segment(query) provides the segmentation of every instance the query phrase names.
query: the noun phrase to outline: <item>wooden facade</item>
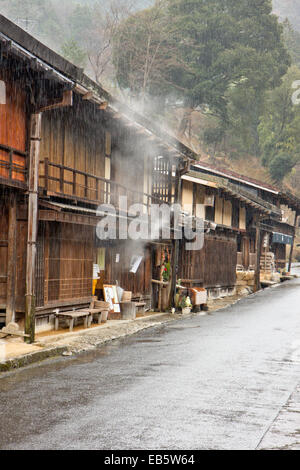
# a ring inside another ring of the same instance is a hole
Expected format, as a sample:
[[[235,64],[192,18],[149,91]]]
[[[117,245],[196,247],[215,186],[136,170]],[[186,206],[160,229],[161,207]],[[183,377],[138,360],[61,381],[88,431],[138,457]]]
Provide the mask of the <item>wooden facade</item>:
[[[7,268],[8,246],[8,209],[6,205],[2,203],[0,206],[0,232],[1,236],[0,245],[0,304],[1,308],[6,308],[7,290]]]
[[[257,265],[256,260],[256,222],[259,217],[269,218],[270,212],[278,217],[280,212],[276,206],[252,193],[245,191],[225,178],[221,178],[213,173],[209,174],[206,172],[196,171],[193,167],[190,172],[182,177],[182,206],[185,213],[205,221],[205,232],[203,249],[196,251],[186,251],[182,243],[181,258],[179,268],[180,276],[186,285],[199,285],[209,289],[234,287],[236,283],[236,269],[255,270]]]
[[[42,123],[42,133],[40,163],[40,187],[44,188],[49,192],[94,200],[101,200],[96,191],[103,191],[103,184],[97,185],[97,177],[105,177],[105,129],[100,119],[95,119],[96,123],[90,120],[86,107],[81,102],[69,107],[43,112]],[[87,174],[93,175],[88,179]]]
[[[174,176],[178,162],[184,157],[173,146],[167,145],[154,133],[124,113],[119,113],[102,98],[107,93],[86,77],[82,77],[81,71],[48,49],[1,16],[1,24],[5,37],[0,36],[2,51],[0,69],[0,320],[23,320],[25,311],[25,330],[30,329],[31,341],[34,335],[33,315],[42,316],[56,308],[64,309],[89,304],[93,290],[93,266],[98,263],[99,249],[104,253],[103,277],[108,283],[118,284],[126,290],[131,290],[134,296],[144,296],[151,302],[152,289],[153,247],[149,238],[139,246],[129,241],[97,241],[96,227],[102,216],[96,213],[99,205],[114,205],[119,220],[119,196],[127,196],[127,205],[142,204],[144,213],[149,214],[152,202],[174,202]],[[129,272],[133,255],[143,258],[136,273]],[[8,45],[7,36],[13,41]],[[126,209],[122,216],[127,217]],[[14,235],[11,243],[10,234]]]
[[[0,179],[7,179],[19,182],[25,183],[26,155],[26,134],[27,130],[26,123],[26,97],[23,84],[20,80],[15,81],[9,71],[0,69],[0,80],[2,91],[2,97],[0,103]]]
[[[48,222],[42,223],[40,221],[38,240],[37,273],[36,282],[37,280],[36,298],[38,307],[47,306],[76,299],[87,299],[91,296],[92,286],[92,270],[94,258],[95,235],[93,227],[79,226],[71,224],[55,223]]]
[[[111,243],[109,247],[105,249],[106,277],[107,284],[117,284],[127,291],[131,291],[135,295],[140,294],[144,296],[151,296],[152,263],[152,249],[151,245],[140,245],[133,242],[120,242],[116,243]],[[142,256],[142,262],[136,274],[130,272],[131,263],[133,256]]]
[[[205,236],[204,245],[203,250],[191,251],[186,251],[184,245],[181,247],[179,269],[179,278],[182,279],[183,284],[208,288],[223,287],[231,287],[235,285],[236,281],[237,248],[236,241],[236,236],[228,236],[223,234],[222,236]]]
[[[182,202],[192,204],[193,215],[203,218],[216,224],[216,234],[221,230],[229,236],[231,231],[236,236],[236,256],[238,269],[259,271],[261,255],[269,252],[274,254],[274,270],[286,270],[287,256],[287,244],[293,244],[297,217],[299,213],[299,200],[291,195],[285,195],[276,188],[261,182],[247,178],[229,171],[211,168],[206,163],[193,165],[189,175],[183,183],[183,198]],[[290,218],[295,221],[295,225],[289,225],[282,215],[283,203],[295,212]],[[222,283],[226,285],[226,276],[225,274]],[[217,242],[214,249],[218,252]],[[196,203],[201,207],[195,209]],[[259,241],[257,238],[259,227]],[[209,281],[204,281],[207,285],[209,285]],[[233,265],[231,273],[235,270]]]

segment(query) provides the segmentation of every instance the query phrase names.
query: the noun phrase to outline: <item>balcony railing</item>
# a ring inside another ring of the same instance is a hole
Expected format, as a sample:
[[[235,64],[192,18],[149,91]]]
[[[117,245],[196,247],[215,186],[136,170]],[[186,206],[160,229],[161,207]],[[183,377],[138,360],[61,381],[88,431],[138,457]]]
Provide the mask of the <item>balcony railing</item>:
[[[127,196],[127,203],[128,209],[132,204],[139,203],[144,206],[144,212],[148,213],[152,203],[160,204],[165,201],[154,196],[128,188],[121,184],[108,179],[85,172],[61,164],[50,162],[47,158],[40,162],[40,187],[47,191],[51,195],[63,196],[72,199],[76,199],[88,202],[100,204],[111,204],[119,209],[119,196]]]
[[[27,173],[26,166],[27,153],[11,147],[6,145],[0,144],[0,178],[13,182],[21,184],[26,184],[26,177]]]

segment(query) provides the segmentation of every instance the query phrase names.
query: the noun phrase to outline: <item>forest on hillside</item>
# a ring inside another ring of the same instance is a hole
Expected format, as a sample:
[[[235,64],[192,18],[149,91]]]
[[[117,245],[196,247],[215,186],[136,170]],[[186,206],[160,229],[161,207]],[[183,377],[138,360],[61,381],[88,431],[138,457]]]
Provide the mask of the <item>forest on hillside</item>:
[[[290,185],[300,191],[300,107],[297,103],[297,89],[300,85],[300,0],[228,0],[72,0],[0,0],[0,11],[72,62],[81,67],[93,78],[140,112],[159,123],[199,153],[201,157],[217,164],[230,166],[252,176]]]

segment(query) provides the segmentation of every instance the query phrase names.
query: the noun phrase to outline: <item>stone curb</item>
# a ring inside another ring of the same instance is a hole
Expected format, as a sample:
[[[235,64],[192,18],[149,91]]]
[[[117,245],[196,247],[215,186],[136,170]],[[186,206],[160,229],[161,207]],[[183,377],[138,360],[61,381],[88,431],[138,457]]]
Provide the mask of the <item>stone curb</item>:
[[[160,313],[147,316],[124,322],[123,325],[127,324],[131,326],[137,325],[143,321],[146,323],[135,330],[126,332],[113,333],[114,328],[113,324],[109,326],[106,331],[111,330],[111,336],[99,337],[99,341],[98,341],[89,347],[76,349],[72,343],[72,339],[88,336],[89,333],[97,333],[100,329],[96,328],[92,331],[90,330],[83,330],[79,333],[68,334],[70,333],[58,335],[62,340],[67,338],[71,339],[69,344],[53,346],[49,346],[41,341],[37,344],[45,348],[40,351],[34,352],[10,359],[4,362],[0,363],[0,372],[7,372],[21,368],[44,360],[53,357],[57,357],[66,352],[72,351],[75,355],[100,346],[109,342],[133,335],[149,328],[153,328],[157,326],[178,320],[191,318],[197,314],[191,313],[184,315],[165,313]],[[58,340],[58,337],[54,337],[53,340]]]
[[[64,353],[70,351],[70,346],[66,343],[65,345],[46,347],[43,349],[14,358],[12,358],[0,363],[0,372],[7,372],[18,369],[49,358],[60,356]],[[137,330],[126,334],[117,334],[113,337],[100,339],[99,343],[95,346],[103,344],[123,337],[132,335],[150,327],[156,326],[159,322],[150,323],[149,325],[146,324]],[[154,319],[158,319],[163,317],[167,317],[162,323],[175,320],[176,316],[164,313],[162,314],[153,315]],[[91,334],[91,330],[83,330],[82,332],[69,336],[70,340],[76,336],[80,336],[80,333],[84,335],[90,332]],[[144,320],[149,321],[151,317],[135,319],[138,320]],[[135,321],[130,321],[127,323],[135,324]],[[60,336],[63,337],[67,337],[67,333]],[[109,329],[113,330],[113,325]],[[41,341],[40,344],[42,346]]]
[[[126,325],[133,325],[143,321],[151,323],[151,321],[155,322],[157,320],[162,319],[166,316],[166,320],[172,321],[173,319],[186,317],[183,315],[173,315],[169,313],[160,313],[156,314],[143,317],[137,318],[134,320],[124,320],[116,325],[111,324],[105,324],[101,326],[97,326],[91,329],[84,329],[80,331],[62,333],[55,335],[50,336],[46,339],[41,338],[34,343],[39,345],[44,346],[49,343],[63,339],[70,339],[75,338],[79,336],[83,336],[88,335],[99,332],[105,332],[103,331],[113,330],[115,326]]]
[[[62,354],[68,350],[67,346],[56,346],[58,347],[53,347],[34,352],[17,357],[0,363],[0,372],[6,372],[24,367],[29,365],[49,358],[58,356]]]
[[[69,338],[70,340],[70,344],[59,345],[55,346],[47,346],[47,342],[40,341],[36,343],[45,348],[40,351],[34,352],[14,358],[8,360],[4,362],[0,363],[0,373],[18,369],[49,358],[59,356],[66,352],[73,350],[74,354],[79,354],[89,349],[93,349],[106,343],[122,338],[133,335],[143,330],[174,321],[182,319],[192,318],[194,316],[199,314],[192,313],[184,315],[173,314],[165,312],[138,318],[135,320],[124,321],[123,325],[134,326],[144,321],[146,323],[135,330],[113,334],[114,326],[110,324],[106,330],[107,332],[111,331],[111,335],[100,337],[98,341],[90,345],[90,347],[77,350],[72,343],[72,339],[75,340],[76,338],[88,336],[90,334],[96,333],[100,331],[100,328],[84,330],[72,334],[68,333],[61,334],[56,337],[51,338],[52,341]],[[215,311],[219,311],[227,308],[231,305],[238,303],[242,298],[239,298],[225,306],[217,309],[213,308],[205,314],[210,314]],[[249,295],[256,295],[263,290]],[[101,327],[101,332],[105,331]]]
[[[141,318],[136,320],[144,320],[144,322],[138,321],[125,321],[122,325],[118,324],[115,328],[113,324],[104,330],[96,328],[92,330],[83,330],[69,336],[63,334],[59,337],[54,337],[54,342],[64,341],[64,346],[66,346],[67,350],[75,355],[86,352],[113,341],[137,334],[142,331],[168,323],[183,319],[191,318],[193,314],[184,315],[158,314],[155,319],[148,318]],[[47,343],[40,342],[40,346],[46,346]]]
[[[123,323],[132,326],[144,321],[146,323],[136,330],[132,331],[124,332],[113,334],[114,325],[109,325],[106,331],[111,330],[112,335],[103,338],[99,337],[99,341],[91,345],[91,349],[106,343],[125,337],[133,335],[143,330],[177,320],[191,318],[197,314],[192,313],[184,315],[180,315],[168,313],[165,312],[138,318],[135,320],[130,320]],[[18,369],[49,358],[59,356],[73,349],[70,344],[63,344],[65,345],[47,347],[47,343],[41,341],[37,344],[45,348],[42,350],[23,355],[16,358],[9,359],[4,362],[0,362],[0,373]],[[76,338],[97,332],[101,328],[96,328],[92,331],[89,329],[71,334],[67,333],[51,338],[51,340],[56,340],[70,338],[70,343]],[[212,308],[205,314],[210,314],[215,311],[219,311],[227,308],[239,302],[243,297],[237,299],[225,306],[217,309]],[[87,349],[83,348],[75,352],[75,354],[79,354]],[[250,294],[249,297],[256,295],[263,290]],[[274,288],[275,286],[269,287]]]

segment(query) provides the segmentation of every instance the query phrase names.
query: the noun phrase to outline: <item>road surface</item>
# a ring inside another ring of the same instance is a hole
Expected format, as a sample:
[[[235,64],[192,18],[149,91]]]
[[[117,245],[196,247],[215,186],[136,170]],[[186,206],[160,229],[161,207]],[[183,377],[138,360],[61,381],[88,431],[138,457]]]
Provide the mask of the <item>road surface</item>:
[[[249,297],[237,304],[208,316],[176,321],[109,344],[83,356],[53,360],[2,376],[0,383],[0,449],[218,449],[255,449],[260,447],[295,390],[300,376],[300,278]]]

